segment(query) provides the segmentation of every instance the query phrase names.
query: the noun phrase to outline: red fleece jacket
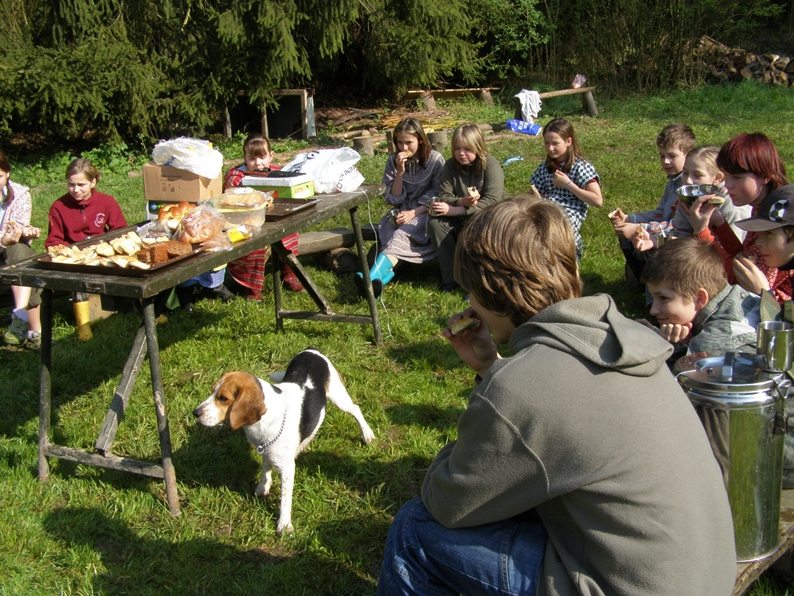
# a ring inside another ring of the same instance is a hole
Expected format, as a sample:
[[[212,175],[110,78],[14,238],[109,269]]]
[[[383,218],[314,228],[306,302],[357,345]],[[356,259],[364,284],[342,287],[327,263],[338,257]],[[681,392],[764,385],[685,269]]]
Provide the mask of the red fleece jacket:
[[[128,225],[119,205],[113,197],[94,190],[90,198],[79,203],[68,193],[54,202],[49,211],[49,230],[45,245],[47,247],[75,243]]]

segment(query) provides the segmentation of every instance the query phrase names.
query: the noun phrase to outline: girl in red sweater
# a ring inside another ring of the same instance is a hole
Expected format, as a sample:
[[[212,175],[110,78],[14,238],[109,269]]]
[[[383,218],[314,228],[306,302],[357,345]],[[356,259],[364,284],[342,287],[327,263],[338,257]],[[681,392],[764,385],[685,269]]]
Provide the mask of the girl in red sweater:
[[[127,226],[126,221],[119,205],[113,197],[97,191],[95,187],[101,176],[91,160],[80,158],[70,163],[66,171],[68,193],[56,200],[51,207],[49,213],[49,230],[45,243],[46,247],[71,244]],[[92,338],[89,310],[88,295],[83,293],[74,293],[73,299],[78,339],[86,341]]]
[[[744,133],[735,137],[723,145],[717,157],[717,165],[725,176],[724,184],[735,206],[752,205],[754,217],[766,197],[774,190],[788,183],[785,167],[773,143],[763,133]],[[714,205],[707,203],[708,195],[698,199],[689,210],[695,235],[706,241],[716,241],[732,263],[728,269],[730,283],[737,283],[749,291],[759,293],[763,288],[756,287],[758,276],[765,276],[776,299],[781,303],[792,298],[792,272],[768,267],[764,262],[756,243],[757,233],[749,232],[742,243]]]

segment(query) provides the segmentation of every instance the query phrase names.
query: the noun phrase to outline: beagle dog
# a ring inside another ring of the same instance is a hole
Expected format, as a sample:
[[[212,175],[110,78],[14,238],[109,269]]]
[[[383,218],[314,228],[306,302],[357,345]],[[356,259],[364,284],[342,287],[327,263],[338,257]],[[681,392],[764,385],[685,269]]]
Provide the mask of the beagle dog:
[[[374,434],[345,388],[338,372],[327,357],[313,349],[308,349],[294,356],[285,372],[270,374],[273,385],[248,373],[238,371],[225,373],[213,386],[212,394],[192,412],[200,424],[210,427],[227,422],[233,431],[242,427],[248,440],[262,457],[262,476],[254,494],[260,497],[268,496],[272,482],[271,472],[273,467],[280,473],[281,481],[280,513],[276,529],[277,535],[294,532],[291,520],[292,495],[295,476],[295,460],[314,438],[325,417],[327,398],[342,411],[354,416],[359,425],[364,443],[368,445],[374,438]]]

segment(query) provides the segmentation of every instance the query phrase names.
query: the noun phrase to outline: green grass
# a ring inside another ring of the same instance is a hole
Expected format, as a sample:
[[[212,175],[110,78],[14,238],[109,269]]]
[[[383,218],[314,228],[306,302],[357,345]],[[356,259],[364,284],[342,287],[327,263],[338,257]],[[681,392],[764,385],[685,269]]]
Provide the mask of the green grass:
[[[402,503],[417,494],[426,468],[440,447],[455,436],[455,421],[466,405],[472,377],[439,333],[448,316],[466,307],[461,295],[439,294],[436,264],[405,268],[386,289],[381,309],[385,346],[373,347],[371,327],[286,320],[286,333],[276,333],[269,279],[263,304],[199,302],[195,315],[174,311],[158,330],[182,516],[169,516],[162,482],[53,459],[48,483],[37,482],[38,360],[35,352],[0,350],[0,494],[0,594],[259,594],[373,594],[390,519]],[[761,130],[771,136],[788,164],[794,156],[794,95],[790,90],[747,85],[696,89],[658,96],[598,99],[600,118],[585,118],[576,100],[547,105],[540,122],[561,114],[573,120],[583,149],[601,176],[606,207],[591,211],[582,231],[587,246],[581,267],[587,293],[610,292],[629,316],[644,315],[642,301],[624,289],[622,260],[605,213],[619,206],[627,212],[654,207],[665,183],[653,141],[663,125],[678,121],[692,124],[700,142],[720,144],[738,132]],[[298,459],[293,516],[294,536],[276,538],[279,485],[263,503],[252,496],[259,477],[259,461],[241,433],[198,427],[191,413],[223,371],[242,368],[260,376],[283,369],[292,355],[312,344],[332,358],[378,437],[372,445],[362,447],[354,420],[332,409],[313,446]],[[55,349],[53,359],[53,441],[87,449],[93,445],[139,322],[134,314],[119,314],[94,324],[94,341],[78,344],[68,301],[55,301]],[[143,368],[117,436],[116,453],[155,461],[159,452],[148,367]],[[68,153],[43,156],[14,155],[13,179],[33,187],[35,224],[45,228],[50,203],[66,191],[63,176]],[[107,146],[93,154],[105,176],[98,187],[117,198],[130,222],[144,219],[142,178],[127,176],[147,158]],[[511,193],[525,192],[529,177],[543,157],[542,139],[518,135],[489,142],[489,150],[500,160],[520,154],[524,159],[505,168],[507,189]],[[342,312],[365,313],[350,277],[338,277],[302,259],[329,300]],[[512,116],[512,104],[486,110],[471,101],[441,105],[462,121],[500,122]],[[386,155],[362,159],[359,167],[371,183],[380,180]],[[766,576],[749,592],[757,596],[783,596],[787,588]],[[359,209],[362,220],[377,222],[386,208],[381,199]],[[310,308],[307,295],[285,295],[287,308]],[[240,158],[239,140],[219,144],[227,159]],[[350,226],[341,217],[323,227]],[[302,148],[285,144],[279,152]]]

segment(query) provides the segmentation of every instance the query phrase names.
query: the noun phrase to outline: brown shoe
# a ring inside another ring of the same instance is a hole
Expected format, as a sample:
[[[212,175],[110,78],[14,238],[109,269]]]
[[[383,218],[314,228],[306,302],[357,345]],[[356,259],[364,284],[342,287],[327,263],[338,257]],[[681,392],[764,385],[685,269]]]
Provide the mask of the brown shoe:
[[[282,284],[290,290],[294,292],[299,292],[304,291],[304,288],[293,271],[287,264],[282,267]]]

